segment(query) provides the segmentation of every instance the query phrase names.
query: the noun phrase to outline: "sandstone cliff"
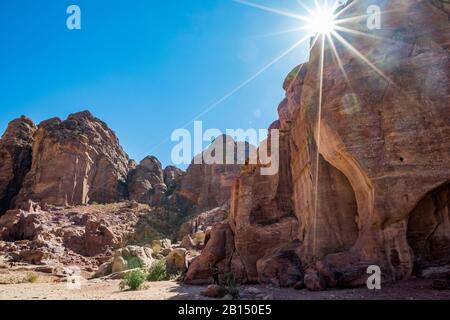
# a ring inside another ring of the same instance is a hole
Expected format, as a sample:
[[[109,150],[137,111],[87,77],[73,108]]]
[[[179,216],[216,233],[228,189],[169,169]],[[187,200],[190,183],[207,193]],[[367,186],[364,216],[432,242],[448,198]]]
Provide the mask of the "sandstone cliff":
[[[286,98],[279,107],[281,135],[280,144],[280,173],[272,177],[263,177],[251,166],[244,169],[233,190],[229,227],[232,233],[225,238],[234,237],[233,255],[225,257],[212,244],[205,249],[204,258],[194,261],[187,275],[187,281],[197,282],[210,276],[204,265],[226,261],[223,271],[232,271],[244,281],[277,282],[281,285],[292,285],[296,280],[313,290],[336,285],[344,287],[365,284],[367,266],[375,264],[382,268],[383,275],[387,280],[404,279],[422,267],[450,264],[450,219],[449,215],[450,149],[450,106],[448,102],[450,91],[450,25],[446,6],[440,1],[364,1],[352,2],[342,18],[364,15],[369,4],[378,4],[384,13],[382,30],[367,31],[366,20],[352,20],[344,27],[370,34],[343,33],[335,44],[341,65],[337,62],[333,48],[327,43],[324,53],[323,96],[320,100],[320,68],[321,54],[320,41],[312,49],[309,64],[295,68],[285,82]],[[224,237],[218,244],[229,243]],[[225,237],[222,230],[216,236]],[[366,57],[372,64],[365,62]]]
[[[18,204],[31,200],[35,202],[57,205],[75,205],[95,202],[102,203],[116,202],[127,197],[126,181],[128,172],[128,156],[124,153],[114,132],[107,127],[107,125],[86,111],[70,115],[65,121],[56,118],[45,121],[40,124],[34,138],[31,170],[27,175],[17,200]]]
[[[408,242],[408,236],[416,227],[411,215],[430,193],[445,186],[450,180],[449,153],[449,131],[450,55],[448,49],[450,34],[448,14],[436,7],[429,1],[377,1],[384,13],[382,30],[372,32],[377,38],[348,34],[342,36],[373,63],[376,68],[372,68],[360,60],[343,45],[337,44],[337,51],[348,77],[348,83],[328,46],[325,56],[323,99],[320,126],[318,122],[319,72],[309,72],[305,82],[300,107],[293,119],[292,145],[303,151],[303,157],[294,158],[293,166],[294,188],[297,214],[303,229],[304,251],[303,259],[310,260],[325,258],[331,266],[340,269],[344,260],[379,264],[392,280],[411,276],[417,254],[410,248],[416,245]],[[443,249],[449,246],[450,237],[447,211],[434,226],[437,230],[429,228],[426,242],[435,239]],[[367,0],[356,3],[345,13],[354,17],[367,8]],[[319,69],[320,49],[317,45],[313,50],[308,69]],[[318,207],[311,206],[312,201],[300,200],[299,194],[306,195],[305,199],[314,199],[314,180],[319,179]],[[366,32],[363,20],[345,27]],[[340,179],[332,195],[322,189],[330,184],[330,178],[333,183]],[[436,260],[445,263],[449,253],[446,248]],[[423,216],[434,215],[434,206],[421,210]],[[317,148],[319,152],[319,176],[316,178]],[[330,216],[342,222],[330,224]],[[346,254],[328,255],[349,249]],[[449,207],[445,201],[438,205],[442,208]],[[344,233],[350,235],[347,240],[339,237]],[[348,203],[346,207],[335,205],[344,203]],[[329,177],[329,173],[334,171],[334,178]]]
[[[247,143],[239,142],[235,142],[230,136],[220,136],[203,152],[194,158],[185,175],[181,182],[180,188],[176,192],[179,196],[188,200],[193,204],[193,211],[199,213],[221,206],[230,201],[231,191],[234,181],[238,176],[247,156],[254,147]],[[224,159],[212,163],[208,163],[207,157],[213,157],[220,149]],[[231,154],[227,154],[227,150],[233,150]]]

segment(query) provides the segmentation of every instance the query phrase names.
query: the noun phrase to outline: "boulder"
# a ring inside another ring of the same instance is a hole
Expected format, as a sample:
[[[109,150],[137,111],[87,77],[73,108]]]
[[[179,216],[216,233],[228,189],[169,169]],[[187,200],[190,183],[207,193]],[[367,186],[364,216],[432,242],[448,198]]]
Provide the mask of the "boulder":
[[[314,269],[310,268],[305,271],[304,280],[304,284],[307,289],[311,291],[322,291],[326,290],[327,286],[327,284],[325,278],[317,271]]]
[[[48,263],[51,257],[51,255],[47,251],[39,249],[30,249],[26,250],[23,250],[19,252],[20,261],[23,262],[34,265],[44,265]]]
[[[20,210],[10,210],[0,218],[0,239],[7,241],[34,240],[36,240],[40,234],[44,231],[45,227],[44,218],[42,214],[36,213],[31,213],[26,211]]]
[[[224,222],[213,227],[211,234],[211,238],[208,242],[201,255],[195,258],[189,266],[189,268],[184,281],[190,284],[207,284],[211,283],[213,274],[213,269],[218,268],[221,275],[231,271],[231,259],[230,259],[235,251],[234,244],[234,236],[228,223]]]
[[[219,299],[221,299],[225,297],[228,293],[228,292],[224,287],[217,285],[209,285],[205,291],[201,293],[204,297]]]
[[[111,262],[107,262],[100,265],[100,266],[95,273],[94,278],[100,278],[105,277],[111,274],[112,272],[112,264]]]
[[[205,232],[201,231],[197,231],[199,232],[194,233],[192,239],[195,246],[200,246],[204,245],[205,241],[205,236],[206,238]]]
[[[170,239],[163,239],[161,240],[153,240],[151,246],[152,249],[155,254],[159,253],[164,249],[170,249],[172,248],[172,244]]]
[[[182,240],[181,245],[181,247],[189,250],[194,249],[196,245],[195,244],[193,240],[190,235],[186,235]]]
[[[294,287],[298,282],[303,281],[303,270],[300,258],[297,252],[300,246],[299,242],[284,247],[276,249],[272,252],[268,253],[264,257],[257,261],[257,270],[259,283],[266,284],[275,284],[280,287]]]
[[[111,269],[112,273],[117,273],[132,269],[141,268],[150,268],[154,260],[152,257],[152,249],[145,247],[131,246],[127,246],[127,247],[117,250],[114,255],[111,265]]]
[[[315,263],[315,268],[320,275],[325,279],[327,287],[329,288],[333,288],[337,286],[337,280],[335,275],[331,268],[325,263],[323,261],[319,261]]]
[[[114,273],[122,272],[128,270],[128,262],[121,256],[116,256],[118,257],[114,257],[112,262],[111,265],[111,272]],[[134,267],[133,269],[135,269]]]
[[[166,258],[166,267],[169,274],[173,274],[184,273],[187,269],[187,250],[183,248],[179,248],[172,250],[170,253]]]

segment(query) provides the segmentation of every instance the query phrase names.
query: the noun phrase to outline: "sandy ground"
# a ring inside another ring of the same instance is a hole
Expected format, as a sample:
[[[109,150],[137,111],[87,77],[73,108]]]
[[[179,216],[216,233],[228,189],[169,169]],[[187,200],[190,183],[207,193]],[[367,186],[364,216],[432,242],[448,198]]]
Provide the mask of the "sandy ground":
[[[82,280],[81,289],[70,287],[62,279],[44,274],[39,274],[35,283],[30,283],[26,280],[30,273],[26,270],[10,272],[0,272],[0,300],[7,300],[200,300],[204,299],[200,293],[206,288],[199,286],[189,286],[172,281],[147,283],[142,290],[130,292],[123,292],[119,290],[119,280]],[[330,290],[322,292],[310,292],[305,290],[297,291],[293,289],[283,289],[266,286],[242,286],[240,291],[244,299],[251,300],[372,300],[450,300],[450,290],[444,291],[437,291],[432,289],[432,281],[413,279],[408,281],[384,285],[381,291],[373,291],[363,288],[348,290]]]

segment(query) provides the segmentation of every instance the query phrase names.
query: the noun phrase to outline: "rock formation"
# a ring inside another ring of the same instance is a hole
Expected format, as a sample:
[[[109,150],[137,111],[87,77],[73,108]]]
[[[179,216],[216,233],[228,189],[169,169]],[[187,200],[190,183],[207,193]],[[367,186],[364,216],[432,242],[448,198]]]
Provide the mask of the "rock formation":
[[[19,193],[22,186],[23,181],[31,166],[32,158],[32,150],[33,136],[37,128],[32,121],[25,116],[10,122],[7,129],[0,140],[0,215],[6,212],[12,205],[13,198]]]
[[[215,225],[211,233],[211,237],[202,253],[203,254],[192,261],[185,278],[185,282],[191,284],[207,284],[212,281],[213,267],[218,267],[221,274],[223,275],[227,272],[230,272],[230,266],[229,258],[232,257],[235,250],[234,245],[234,237],[227,221]]]
[[[449,149],[449,130],[450,54],[448,50],[450,35],[448,15],[428,1],[400,1],[378,2],[384,13],[382,30],[371,31],[377,38],[369,38],[359,35],[346,34],[341,36],[374,63],[375,68],[367,65],[344,46],[337,41],[337,51],[348,78],[348,83],[328,46],[326,51],[320,125],[318,121],[319,72],[309,72],[305,80],[300,108],[293,118],[292,146],[304,151],[303,156],[294,158],[292,167],[294,182],[296,210],[303,233],[304,260],[326,259],[338,270],[353,267],[333,265],[336,260],[341,264],[349,255],[359,263],[377,263],[392,280],[411,276],[416,255],[408,242],[408,224],[412,213],[425,196],[450,182]],[[319,70],[320,49],[317,45],[313,50],[307,70]],[[367,1],[360,1],[349,8],[344,15],[355,16],[367,9]],[[345,27],[364,32],[365,21],[357,21]],[[444,246],[450,241],[450,228],[442,232],[439,243]],[[316,178],[319,187],[318,201],[314,200]],[[331,194],[323,189],[332,184],[337,186]],[[421,215],[434,214],[432,206]],[[444,202],[437,206],[443,208],[449,205]],[[337,258],[335,253],[347,251]],[[342,239],[341,234],[348,234],[347,239]],[[447,219],[443,214],[441,224]]]
[[[143,203],[147,203],[151,205],[158,204],[167,191],[167,187],[165,183],[163,170],[160,161],[155,157],[150,156],[142,160],[140,164],[131,172],[128,184],[128,188],[130,200],[134,200]]]
[[[135,201],[156,206],[163,206],[173,210],[182,209],[182,207],[177,201],[182,202],[182,199],[173,199],[172,194],[180,187],[183,177],[185,176],[185,172],[180,169],[173,166],[169,166],[163,169],[162,165],[156,157],[152,156],[148,156],[138,165],[131,167],[128,180],[128,187],[129,199]]]
[[[67,208],[60,208],[49,206],[44,210],[38,208],[27,210],[10,210],[0,218],[0,255],[5,255],[10,262],[23,262],[38,265],[43,264],[47,265],[52,264],[75,265],[81,268],[89,268],[94,269],[111,257],[114,251],[128,244],[133,244],[131,240],[137,223],[142,216],[151,213],[148,206],[140,205],[134,208],[130,207],[129,203],[119,203],[117,204],[80,206]]]
[[[126,185],[128,170],[128,156],[124,153],[114,132],[109,129],[107,125],[86,111],[70,115],[64,122],[57,118],[45,121],[40,124],[34,138],[31,169],[25,179],[17,201],[19,205],[29,200],[40,203],[46,203],[56,205],[71,205],[86,204],[95,202],[102,203],[117,202],[126,198],[127,194]]]
[[[247,143],[235,142],[230,136],[220,136],[203,152],[195,157],[182,180],[180,188],[175,192],[180,196],[193,204],[193,211],[199,213],[219,207],[227,203],[230,199],[231,191],[234,181],[239,175],[241,169],[249,153],[254,148]],[[217,157],[217,161],[210,164],[208,160],[204,161],[209,157],[215,157],[215,152],[219,153],[221,151],[223,158]],[[233,150],[233,154],[227,154],[227,150]]]
[[[329,286],[350,287],[366,283],[368,265],[379,265],[386,280],[407,279],[413,272],[413,268],[449,264],[450,230],[449,216],[450,152],[450,106],[448,102],[450,91],[450,23],[443,1],[416,0],[412,1],[390,1],[352,1],[342,17],[362,16],[370,4],[378,4],[382,10],[383,25],[381,30],[367,30],[366,21],[361,19],[349,20],[344,27],[369,34],[341,33],[335,42],[336,52],[328,43],[325,48],[323,82],[320,77],[321,53],[320,40],[313,46],[309,63],[296,68],[288,77],[285,84],[286,96],[279,109],[279,124],[273,125],[280,128],[280,173],[275,176],[261,176],[255,166],[246,166],[233,189],[230,217],[230,227],[234,241],[233,255],[223,258],[221,251],[209,244],[197,264],[195,260],[188,272],[188,281],[195,282],[209,275],[197,266],[224,260],[237,275],[244,272],[243,281],[276,282],[280,285],[290,285],[298,279],[313,291]],[[214,244],[222,246],[225,240],[222,230],[210,238],[223,237]],[[362,60],[355,52],[361,52]],[[335,51],[340,59],[338,64]]]
[[[185,173],[184,171],[176,167],[172,166],[167,166],[164,170],[163,174],[164,182],[167,188],[166,195],[166,196],[170,196],[176,189],[180,185]]]

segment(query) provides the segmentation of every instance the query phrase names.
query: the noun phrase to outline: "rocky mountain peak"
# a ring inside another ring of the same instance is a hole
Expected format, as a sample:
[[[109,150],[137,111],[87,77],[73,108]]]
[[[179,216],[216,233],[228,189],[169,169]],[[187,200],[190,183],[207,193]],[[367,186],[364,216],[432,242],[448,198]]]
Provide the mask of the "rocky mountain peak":
[[[49,119],[40,123],[34,136],[32,162],[31,169],[25,180],[18,198],[19,203],[31,200],[36,202],[63,205],[86,204],[90,202],[113,202],[126,198],[126,181],[128,173],[128,157],[120,145],[118,139],[112,130],[103,122],[96,118],[88,111],[73,114],[63,121],[58,118]]]
[[[21,116],[20,118],[13,120],[9,123],[7,128],[1,138],[1,143],[4,145],[11,144],[9,145],[20,144],[28,144],[33,140],[33,135],[37,128],[33,121],[25,116]]]
[[[33,137],[37,129],[33,121],[24,116],[10,122],[0,141],[0,216],[7,211],[12,205],[14,199],[21,189],[23,181],[31,166]]]

